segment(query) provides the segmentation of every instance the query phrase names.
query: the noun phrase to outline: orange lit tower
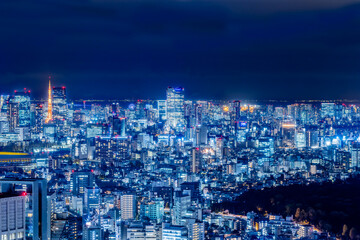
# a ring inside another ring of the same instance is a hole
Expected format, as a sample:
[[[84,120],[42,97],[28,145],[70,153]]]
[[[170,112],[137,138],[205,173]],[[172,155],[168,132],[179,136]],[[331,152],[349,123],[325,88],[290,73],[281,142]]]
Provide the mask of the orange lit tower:
[[[47,123],[52,120],[52,97],[51,80],[51,76],[49,76],[49,80],[48,97],[48,105],[47,118],[45,119],[45,123]]]

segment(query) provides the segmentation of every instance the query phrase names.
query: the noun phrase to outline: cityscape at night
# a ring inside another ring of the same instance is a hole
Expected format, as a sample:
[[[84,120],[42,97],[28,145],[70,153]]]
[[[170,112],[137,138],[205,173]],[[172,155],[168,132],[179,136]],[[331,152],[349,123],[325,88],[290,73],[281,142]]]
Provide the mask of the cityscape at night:
[[[39,0],[33,1],[15,0],[0,2],[0,132],[0,240],[311,240],[360,240],[360,1],[356,0],[158,0]]]

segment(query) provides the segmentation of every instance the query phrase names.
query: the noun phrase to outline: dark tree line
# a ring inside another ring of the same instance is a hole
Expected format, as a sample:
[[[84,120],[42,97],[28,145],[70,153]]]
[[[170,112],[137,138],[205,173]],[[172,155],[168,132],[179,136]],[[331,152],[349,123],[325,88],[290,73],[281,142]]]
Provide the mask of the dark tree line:
[[[327,182],[319,184],[283,186],[258,190],[251,190],[238,197],[235,202],[226,202],[212,205],[212,211],[220,211],[229,210],[230,213],[243,214],[252,211],[264,214],[268,213],[277,214],[284,216],[293,216],[296,221],[301,222],[307,222],[323,230],[325,230],[345,239],[355,239],[359,237],[356,229],[360,229],[360,177],[354,177],[345,181]]]

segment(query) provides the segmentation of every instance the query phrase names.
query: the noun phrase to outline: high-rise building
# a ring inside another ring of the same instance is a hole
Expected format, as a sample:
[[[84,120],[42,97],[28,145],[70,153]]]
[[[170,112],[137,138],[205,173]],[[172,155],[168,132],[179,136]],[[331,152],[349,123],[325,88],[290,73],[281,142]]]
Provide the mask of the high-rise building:
[[[351,153],[346,151],[340,150],[336,150],[335,157],[335,161],[334,163],[336,167],[340,167],[344,169],[349,169],[351,160]]]
[[[129,154],[129,143],[127,140],[127,138],[121,137],[114,137],[110,139],[110,145],[111,151],[110,149],[112,156],[112,160],[114,165],[117,166],[120,161],[126,159],[128,159],[127,158]]]
[[[25,239],[50,239],[50,230],[49,226],[48,221],[50,221],[50,214],[47,197],[47,181],[44,179],[25,179],[21,180],[17,179],[0,179],[0,193],[18,192],[25,196],[26,207],[25,208],[25,224],[26,228],[25,233]]]
[[[144,119],[146,118],[145,109],[145,104],[142,100],[138,100],[136,103],[135,109],[135,113],[136,119]]]
[[[19,108],[18,104],[13,102],[9,102],[7,106],[7,113],[9,125],[9,131],[11,132],[15,132],[15,130],[19,125]]]
[[[72,151],[73,155],[72,153],[73,158],[81,160],[87,160],[89,156],[88,147],[88,145],[86,141],[84,140],[79,140],[81,141],[76,141],[73,145]]]
[[[205,233],[204,222],[199,221],[195,219],[189,219],[187,223],[188,233],[188,235],[189,239],[196,240],[204,240],[205,238]]]
[[[3,116],[0,121],[0,134],[7,133],[9,133],[9,122],[8,122],[6,117],[4,118]]]
[[[306,131],[306,147],[318,147],[319,145],[319,131],[315,128],[308,128]]]
[[[65,122],[67,118],[67,105],[66,88],[64,87],[53,87],[52,92],[52,112],[53,120],[60,124]]]
[[[100,189],[97,187],[87,187],[86,189],[85,187],[84,200],[84,212],[89,212],[100,208]]]
[[[140,206],[140,213],[141,217],[147,217],[151,220],[153,220],[157,223],[160,223],[162,220],[164,213],[164,203],[163,199],[159,198],[155,198],[154,200],[150,201],[142,202]]]
[[[207,137],[208,131],[207,126],[203,125],[199,126],[197,126],[196,129],[196,146],[205,145],[207,144],[207,140],[209,139],[207,139],[208,135]]]
[[[25,90],[22,92],[16,91],[13,98],[10,99],[11,102],[19,104],[18,105],[18,119],[19,117],[18,123],[18,127],[30,127],[30,91]]]
[[[295,147],[295,140],[296,124],[295,124],[292,122],[283,122],[281,126],[282,144],[285,147]]]
[[[121,220],[130,220],[135,219],[136,215],[137,205],[136,195],[134,194],[122,194],[120,198]]]
[[[158,100],[157,102],[158,118],[160,122],[162,122],[166,121],[167,113],[167,107],[166,100]]]
[[[25,91],[21,92],[15,91],[14,95],[10,97],[8,102],[7,105],[7,113],[9,124],[10,131],[14,133],[15,129],[20,127],[23,128],[29,128],[30,126],[31,120],[30,115],[31,117],[30,110],[30,91],[23,90]]]
[[[321,103],[321,117],[324,118],[328,117],[331,118],[335,116],[335,103]]]
[[[57,136],[56,125],[54,124],[44,124],[43,127],[43,131],[45,139],[50,142],[55,142],[56,136]]]
[[[7,103],[9,99],[10,95],[0,95],[0,108],[2,112],[4,108],[4,110],[5,110],[7,106]]]
[[[259,164],[263,164],[265,161],[269,161],[271,160],[274,153],[274,142],[272,138],[264,137],[258,139],[258,144],[259,160]]]
[[[68,218],[61,234],[61,238],[59,239],[71,239],[78,240],[83,239],[82,230],[82,219],[81,217],[76,215],[71,212],[69,212]]]
[[[234,101],[233,104],[232,121],[235,126],[237,126],[240,121],[241,113],[241,101],[237,100],[238,101]]]
[[[47,116],[45,120],[45,123],[48,123],[53,120],[52,111],[52,95],[51,82],[51,78],[49,75],[49,80],[48,95],[47,112]]]
[[[74,196],[79,195],[79,194],[82,195],[85,193],[85,189],[88,187],[93,187],[94,182],[94,178],[93,173],[89,172],[85,172],[84,171],[80,172],[74,172],[72,175],[71,186],[71,190]]]
[[[119,137],[96,137],[95,140],[95,159],[103,164],[110,165],[115,165],[115,166],[119,165],[122,160],[126,159],[129,155],[129,144],[127,140],[127,138]]]
[[[199,148],[192,148],[191,153],[191,172],[194,173],[199,173],[201,170],[201,153]]]
[[[353,168],[359,168],[360,166],[360,142],[353,142],[350,146],[351,158],[351,162],[350,167]]]
[[[43,105],[41,104],[36,104],[35,107],[33,117],[34,115],[34,121],[33,129],[34,133],[40,133],[42,131],[43,127]]]
[[[305,148],[306,146],[306,140],[305,129],[303,128],[299,129],[296,130],[295,140],[295,144],[296,148]]]
[[[201,125],[203,121],[203,108],[201,104],[196,104],[195,107],[195,117],[194,115],[195,121],[195,125]]]
[[[184,117],[184,88],[178,87],[179,88],[168,87],[167,92],[167,122],[169,126],[175,129],[175,128],[179,128],[184,127],[185,122]]]
[[[56,229],[55,224],[55,220],[56,216],[55,212],[56,206],[56,192],[54,191],[50,191],[52,192],[48,192],[47,196],[48,214],[48,223],[47,221],[48,227],[46,228],[51,229],[51,237],[52,235]]]
[[[112,119],[112,135],[115,136],[126,137],[126,118],[120,118],[117,116],[113,116]]]
[[[174,205],[172,211],[172,224],[175,225],[183,225],[185,224],[185,220],[182,218],[185,216],[188,209],[191,205],[191,198],[190,194],[180,191],[176,191],[174,194]]]
[[[309,124],[311,122],[312,110],[312,105],[310,104],[301,104],[300,107],[299,119],[302,124]]]
[[[4,194],[0,194],[0,238],[1,240],[5,239],[9,240],[11,239],[16,240],[25,239],[25,198],[24,193],[18,196],[10,193],[6,193]]]

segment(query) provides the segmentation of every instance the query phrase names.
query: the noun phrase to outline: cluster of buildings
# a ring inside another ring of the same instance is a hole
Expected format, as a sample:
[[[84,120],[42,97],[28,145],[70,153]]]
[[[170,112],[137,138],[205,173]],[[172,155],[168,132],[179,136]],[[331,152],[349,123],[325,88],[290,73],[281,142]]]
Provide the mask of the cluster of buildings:
[[[311,225],[295,222],[291,216],[284,218],[272,215],[263,216],[252,212],[242,215],[211,211],[211,205],[234,199],[250,189],[262,189],[266,187],[344,179],[358,172],[360,165],[360,114],[358,105],[330,102],[274,103],[244,103],[240,101],[190,101],[185,98],[183,88],[166,88],[166,100],[72,101],[68,98],[65,87],[52,87],[49,83],[48,100],[42,101],[33,99],[29,90],[17,91],[10,95],[0,95],[0,240],[29,239],[97,239],[148,240],[259,239],[333,239],[328,233],[321,232]]]

